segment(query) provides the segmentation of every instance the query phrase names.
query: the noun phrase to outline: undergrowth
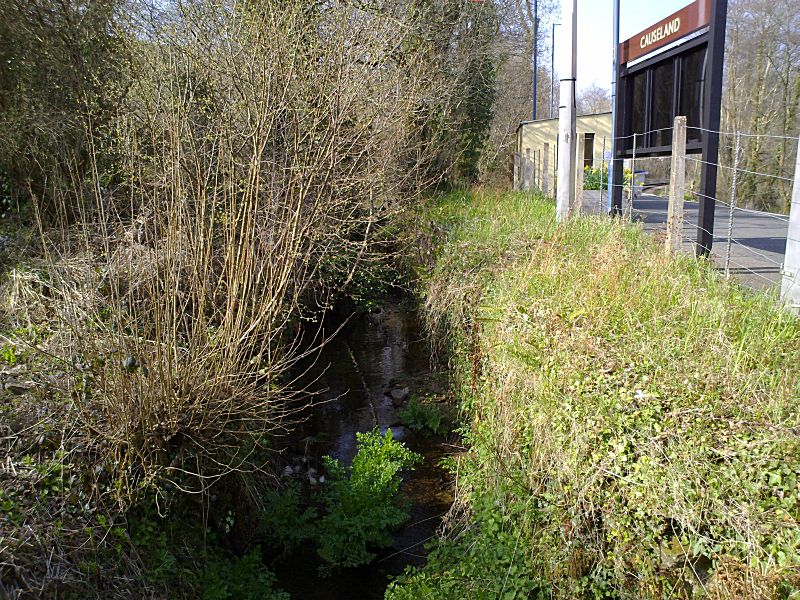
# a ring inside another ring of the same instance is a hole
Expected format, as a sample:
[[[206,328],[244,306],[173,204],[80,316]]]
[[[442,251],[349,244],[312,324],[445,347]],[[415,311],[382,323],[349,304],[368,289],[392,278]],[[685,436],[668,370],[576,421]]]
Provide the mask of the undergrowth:
[[[457,493],[444,540],[434,545],[426,568],[409,571],[386,591],[389,599],[421,598],[797,598],[800,587],[800,412],[798,404],[800,321],[777,306],[775,298],[752,293],[722,279],[711,266],[687,256],[669,257],[636,226],[587,218],[557,226],[552,205],[538,196],[525,194],[453,194],[432,203],[418,221],[429,224],[434,258],[422,284],[430,333],[445,340],[454,367],[465,427],[461,430],[469,449],[456,461]]]

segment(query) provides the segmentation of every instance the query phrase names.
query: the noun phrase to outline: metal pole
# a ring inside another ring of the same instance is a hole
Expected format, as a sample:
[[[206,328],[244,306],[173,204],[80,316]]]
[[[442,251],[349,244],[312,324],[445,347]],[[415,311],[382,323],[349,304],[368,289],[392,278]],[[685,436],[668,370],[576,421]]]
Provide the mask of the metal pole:
[[[533,40],[533,101],[532,120],[537,120],[537,97],[538,85],[537,86],[538,73],[538,0],[534,0]]]
[[[615,155],[617,144],[616,140],[619,133],[617,130],[617,98],[619,55],[619,35],[620,13],[620,0],[612,0],[613,6],[613,18],[612,43],[613,47],[612,58],[612,125],[611,140],[612,156],[608,171],[608,200],[607,211],[610,213],[612,209],[612,201],[614,185],[614,166],[617,159]]]
[[[606,141],[606,136],[603,136],[602,152],[601,156],[602,160],[600,168],[600,194],[598,210],[598,215],[603,213],[603,205],[604,177],[604,171],[606,163],[605,161]]]
[[[735,139],[734,159],[731,192],[731,198],[729,210],[729,214],[728,233],[726,247],[725,270],[725,277],[730,278],[730,263],[732,243],[733,223],[736,204],[737,180],[739,161],[741,132],[737,131]]]
[[[554,67],[555,61],[555,27],[562,25],[559,23],[553,23],[552,28],[551,55],[551,77],[550,84],[551,82],[550,91],[550,119],[554,118],[555,103],[554,94],[554,75],[555,71]]]
[[[575,91],[577,60],[577,0],[565,0],[562,4],[562,20],[567,32],[567,43],[563,43],[562,63],[559,70],[562,74],[560,80],[559,133],[558,169],[557,181],[558,185],[556,219],[561,222],[568,217],[571,200],[575,195],[576,137],[576,118]]]
[[[708,256],[711,252],[713,241],[715,202],[717,185],[717,166],[719,155],[719,134],[723,76],[723,63],[725,47],[727,8],[728,0],[713,0],[711,7],[711,20],[707,53],[707,67],[705,73],[702,122],[705,129],[703,133],[703,147],[700,184],[701,194],[698,214],[696,252],[697,256]]]

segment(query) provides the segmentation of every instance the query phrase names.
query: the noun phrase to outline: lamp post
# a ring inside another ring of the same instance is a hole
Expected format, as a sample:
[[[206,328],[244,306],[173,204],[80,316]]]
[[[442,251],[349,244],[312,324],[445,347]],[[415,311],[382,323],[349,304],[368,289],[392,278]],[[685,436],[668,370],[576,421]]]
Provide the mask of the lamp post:
[[[550,119],[554,118],[554,111],[555,107],[554,96],[554,80],[555,36],[555,27],[562,25],[559,23],[553,23],[552,28],[551,55],[551,78],[550,101]]]
[[[533,34],[533,91],[532,114],[532,120],[537,120],[537,103],[538,55],[538,0],[534,0]]]

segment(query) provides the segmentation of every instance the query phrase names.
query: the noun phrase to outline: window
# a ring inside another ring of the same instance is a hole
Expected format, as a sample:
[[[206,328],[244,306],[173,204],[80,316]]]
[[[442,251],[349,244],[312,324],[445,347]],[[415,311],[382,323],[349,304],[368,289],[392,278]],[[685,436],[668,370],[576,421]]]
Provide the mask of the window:
[[[701,126],[702,120],[703,98],[704,66],[706,54],[706,48],[700,48],[686,55],[682,59],[680,99],[678,113],[687,117],[687,141],[701,141],[701,132],[697,128]]]
[[[642,71],[632,77],[631,115],[632,113],[631,133],[643,134],[647,130],[647,71]],[[637,141],[637,146],[642,146],[643,144]],[[632,145],[632,141],[627,142]]]
[[[654,130],[649,141],[651,146],[663,146],[670,145],[672,140],[672,132],[669,128],[673,126],[674,70],[674,60],[669,60],[654,66],[652,78],[653,82],[651,122],[650,129]]]

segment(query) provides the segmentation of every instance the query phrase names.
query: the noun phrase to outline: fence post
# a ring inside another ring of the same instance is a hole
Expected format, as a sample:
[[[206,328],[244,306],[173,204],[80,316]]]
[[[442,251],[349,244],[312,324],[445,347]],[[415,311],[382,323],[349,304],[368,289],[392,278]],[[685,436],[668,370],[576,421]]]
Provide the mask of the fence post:
[[[575,193],[574,202],[570,214],[576,217],[580,216],[582,211],[584,191],[583,193],[584,179],[584,164],[585,142],[585,134],[577,134],[577,142],[575,176]]]
[[[558,151],[559,145],[557,141],[553,146],[553,152],[554,156],[553,165],[553,197],[554,200],[557,194],[558,184],[558,175],[557,171],[558,167]]]
[[[520,153],[514,153],[513,158],[513,191],[519,191],[519,183],[520,161]]]
[[[531,157],[531,152],[530,148],[526,148],[525,151],[526,154],[525,159],[525,163],[523,173],[523,188],[526,192],[531,190],[532,176],[532,170],[533,172]]]
[[[781,300],[796,311],[800,308],[800,146],[797,152],[790,214],[785,255],[782,276]]]
[[[731,191],[731,198],[729,210],[728,235],[727,237],[725,261],[725,277],[730,278],[730,263],[732,244],[733,226],[736,203],[736,196],[737,188],[741,133],[737,131],[735,139],[734,158]]]
[[[667,227],[666,248],[667,252],[677,252],[681,250],[683,232],[684,216],[686,145],[686,126],[687,120],[685,116],[676,116],[674,122],[670,180]]]
[[[549,144],[544,142],[542,157],[542,170],[543,174],[542,181],[541,190],[546,197],[549,193]]]

